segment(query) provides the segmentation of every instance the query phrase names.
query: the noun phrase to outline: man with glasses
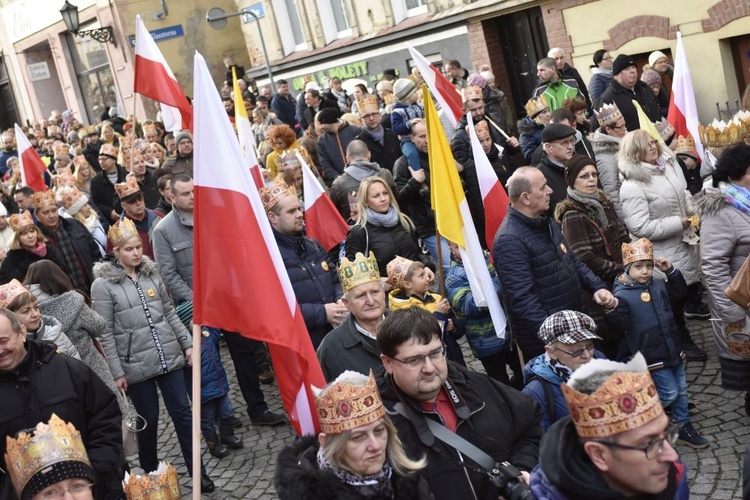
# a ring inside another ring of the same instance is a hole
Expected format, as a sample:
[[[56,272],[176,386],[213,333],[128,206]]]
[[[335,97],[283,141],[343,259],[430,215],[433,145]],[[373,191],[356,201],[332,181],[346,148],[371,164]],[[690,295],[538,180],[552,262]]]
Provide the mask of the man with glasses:
[[[605,104],[599,109],[594,111],[600,127],[590,137],[592,148],[595,154],[599,179],[603,189],[611,201],[620,220],[624,220],[620,199],[620,191],[621,183],[619,175],[617,155],[621,139],[626,135],[628,131],[622,114],[616,104]]]
[[[606,360],[593,360],[574,372],[562,389],[570,414],[552,425],[541,441],[539,465],[531,472],[531,488],[536,498],[616,498],[637,496],[641,498],[688,498],[689,494],[685,466],[681,463],[674,446],[677,440],[678,430],[665,413],[643,357],[639,352],[627,365]]]
[[[559,123],[551,123],[542,130],[542,145],[545,154],[537,166],[542,172],[547,180],[547,183],[552,190],[549,207],[547,213],[550,217],[554,216],[555,206],[567,197],[567,183],[564,173],[566,162],[575,154],[576,130],[569,126]]]
[[[378,374],[378,385],[386,410],[392,418],[408,457],[427,457],[427,466],[421,472],[436,500],[479,498],[498,498],[500,491],[481,468],[452,446],[435,437],[428,426],[427,419],[437,422],[480,449],[498,462],[506,461],[521,470],[524,482],[528,481],[528,471],[537,464],[538,446],[542,432],[540,425],[541,413],[538,405],[515,390],[480,373],[472,371],[446,359],[446,352],[441,339],[441,328],[434,316],[424,309],[414,307],[394,311],[383,321],[377,335],[377,341],[385,371]]]
[[[357,109],[363,125],[361,133],[356,137],[365,143],[371,154],[371,161],[383,168],[393,172],[395,162],[402,156],[398,136],[390,129],[384,128],[381,123],[381,115],[377,99],[374,95],[368,95],[356,101]]]
[[[604,104],[616,104],[623,115],[628,130],[636,130],[640,127],[638,113],[632,101],[637,101],[651,122],[658,122],[661,118],[658,101],[656,97],[648,85],[640,80],[635,60],[629,55],[621,54],[614,60],[612,69],[613,77],[609,85],[604,91],[595,105],[595,109],[599,109]]]

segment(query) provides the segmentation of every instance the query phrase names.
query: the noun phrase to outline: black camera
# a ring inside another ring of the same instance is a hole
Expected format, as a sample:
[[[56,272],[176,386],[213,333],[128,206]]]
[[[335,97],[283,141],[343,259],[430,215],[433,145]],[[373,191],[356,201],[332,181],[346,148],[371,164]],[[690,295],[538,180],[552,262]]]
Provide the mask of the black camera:
[[[532,499],[533,497],[530,487],[521,481],[522,473],[515,467],[507,462],[497,462],[490,474],[490,481],[499,488],[503,497],[507,500],[521,500]]]

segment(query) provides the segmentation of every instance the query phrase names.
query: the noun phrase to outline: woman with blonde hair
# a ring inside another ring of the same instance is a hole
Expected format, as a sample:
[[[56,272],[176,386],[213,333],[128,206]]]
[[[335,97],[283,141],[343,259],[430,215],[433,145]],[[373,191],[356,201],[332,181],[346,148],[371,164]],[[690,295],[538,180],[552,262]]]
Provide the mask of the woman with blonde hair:
[[[323,390],[313,388],[322,432],[317,436],[306,436],[287,446],[280,453],[277,461],[274,484],[280,500],[310,500],[324,498],[328,500],[386,499],[403,500],[428,500],[433,498],[426,481],[419,473],[426,465],[426,459],[412,460],[405,453],[395,427],[385,410],[372,373],[368,376],[347,370]],[[340,408],[356,408],[356,411],[342,412]]]
[[[101,126],[100,137],[102,142],[113,145],[116,147],[120,147],[120,135],[116,133],[112,125],[108,122],[104,122]]]
[[[283,122],[277,118],[274,114],[267,109],[263,108],[255,108],[252,113],[252,121],[251,128],[256,139],[256,144],[261,144],[266,138],[268,132],[271,127],[283,124]]]
[[[166,149],[160,144],[155,142],[150,144],[151,152],[153,159],[158,162],[158,166],[161,166],[168,155]]]
[[[10,250],[6,254],[5,258],[0,265],[0,284],[9,283],[13,278],[22,282],[31,263],[44,259],[51,260],[67,272],[64,256],[54,245],[47,245],[47,239],[39,227],[35,225],[30,213],[27,209],[21,214],[13,214],[8,221],[14,233],[8,245]]]
[[[85,156],[81,155],[78,155],[73,158],[74,169],[73,176],[75,179],[76,187],[82,192],[90,195],[90,186],[91,180],[96,173],[87,160]]]
[[[354,260],[358,251],[368,256],[370,251],[374,252],[382,278],[387,276],[387,264],[397,256],[400,256],[413,261],[419,261],[434,270],[435,264],[422,250],[418,243],[414,224],[408,216],[401,211],[390,187],[382,177],[372,176],[362,180],[355,200],[350,200],[356,211],[356,223],[349,231],[345,243],[345,251],[347,259]]]

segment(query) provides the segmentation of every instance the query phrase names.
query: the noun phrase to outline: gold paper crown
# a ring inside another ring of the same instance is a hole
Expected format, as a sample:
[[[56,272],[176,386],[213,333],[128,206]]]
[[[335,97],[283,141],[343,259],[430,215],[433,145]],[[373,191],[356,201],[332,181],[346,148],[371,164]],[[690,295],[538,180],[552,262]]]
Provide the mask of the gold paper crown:
[[[97,126],[91,125],[93,126],[86,127],[85,130],[85,136],[87,137],[91,135],[99,135],[99,131]]]
[[[374,95],[369,94],[357,100],[357,109],[360,116],[367,115],[373,113],[379,113],[379,107],[377,99]]]
[[[108,156],[116,159],[118,155],[118,148],[111,144],[105,143],[100,147],[99,154],[101,156]]]
[[[698,125],[700,139],[701,145],[712,147],[725,147],[742,141],[745,137],[746,127],[740,122],[731,122],[727,124],[724,122],[715,120],[709,126]]]
[[[16,438],[6,437],[6,447],[5,460],[8,473],[20,499],[24,489],[33,476],[56,463],[73,461],[85,463],[90,469],[91,465],[80,433],[73,424],[65,422],[53,413],[48,423],[38,423],[32,435],[21,431]]]
[[[387,282],[395,289],[400,289],[405,279],[410,267],[414,262],[414,261],[398,256],[397,256],[387,264]]]
[[[356,253],[354,261],[351,261],[345,257],[342,259],[339,270],[339,277],[344,293],[359,285],[371,282],[380,281],[380,276],[378,266],[372,250],[367,258],[360,252]]]
[[[477,137],[480,141],[487,138],[490,137],[490,132],[489,127],[486,121],[482,120],[483,121],[476,122],[474,126]]]
[[[74,185],[72,186],[66,186],[58,191],[57,198],[60,202],[67,213],[72,216],[76,215],[88,202],[88,198]]]
[[[483,100],[483,92],[481,88],[477,86],[471,85],[466,88],[462,89],[462,97],[464,103],[471,100]]]
[[[371,369],[365,385],[357,382],[363,382],[366,377],[361,373],[346,371],[325,389],[321,390],[313,387],[315,395],[315,405],[317,410],[322,432],[329,434],[340,434],[348,430],[367,425],[384,417],[385,412],[372,371]]]
[[[28,226],[33,226],[34,224],[33,218],[28,210],[26,210],[20,214],[13,214],[8,220],[11,227],[14,232],[18,233],[22,229]]]
[[[156,500],[181,500],[181,493],[177,473],[171,464],[166,464],[162,462],[155,471],[143,476],[137,476],[127,473],[123,482],[124,489],[127,500],[139,500],[143,499]]]
[[[125,182],[115,184],[115,188],[118,197],[122,200],[129,196],[137,193],[141,191],[141,189],[137,181],[134,176],[130,177],[126,177]]]
[[[108,237],[113,247],[117,247],[126,241],[138,235],[137,229],[133,221],[127,218],[122,218],[112,225],[110,227],[108,231]]]
[[[600,438],[613,436],[623,432],[641,427],[652,421],[664,412],[659,396],[642,355],[638,352],[631,362],[626,365],[605,360],[592,360],[593,365],[589,367],[585,365],[575,373],[568,383],[561,386],[563,394],[578,435],[582,438]],[[592,374],[605,365],[615,367],[619,365],[628,371],[616,370],[597,390],[590,394],[581,393],[574,388],[577,381],[575,377],[577,372]],[[637,366],[639,370],[633,371],[632,366]]]
[[[595,109],[595,114],[599,124],[601,128],[602,127],[613,125],[623,116],[616,104],[612,103],[613,104],[604,104],[597,112]]]
[[[40,210],[44,207],[50,205],[56,205],[54,194],[50,189],[45,191],[37,192],[32,195],[32,203],[35,209],[36,210]]]
[[[631,263],[642,260],[653,260],[653,245],[647,238],[642,238],[632,243],[623,243],[622,247],[623,265],[625,266]]]
[[[21,282],[14,278],[9,282],[0,286],[0,307],[7,308],[8,306],[15,298],[23,293],[29,293],[27,289],[21,284]]]
[[[155,123],[151,122],[144,125],[143,128],[144,134],[149,133],[157,133],[157,128]]]
[[[119,143],[121,150],[126,147],[132,147],[133,143],[133,136],[121,136],[119,140]]]
[[[675,144],[675,154],[683,154],[697,156],[696,148],[695,147],[695,143],[692,137],[688,135],[687,137],[679,135],[681,136],[677,136]]]
[[[548,108],[546,97],[543,94],[535,98],[528,100],[524,107],[526,111],[528,117],[532,118]]]
[[[661,136],[662,140],[666,142],[668,138],[674,135],[675,131],[674,127],[663,117],[659,122],[654,122],[654,126]]]
[[[297,157],[296,153],[301,152],[296,149],[290,149],[283,152],[278,158],[278,170],[281,171],[292,170],[301,168],[301,163]]]
[[[289,196],[296,196],[296,191],[285,184],[282,180],[277,180],[272,185],[259,188],[259,193],[266,213],[270,212],[271,210],[280,200]]]

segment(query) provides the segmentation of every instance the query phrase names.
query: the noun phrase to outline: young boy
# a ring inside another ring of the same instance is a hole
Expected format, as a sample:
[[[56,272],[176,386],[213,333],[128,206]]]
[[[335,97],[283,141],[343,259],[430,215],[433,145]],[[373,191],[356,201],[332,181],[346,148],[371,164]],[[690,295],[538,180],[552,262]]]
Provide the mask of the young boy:
[[[647,238],[642,238],[631,244],[622,244],[624,272],[615,280],[613,292],[619,303],[617,308],[606,313],[605,317],[609,325],[616,330],[623,331],[631,354],[640,352],[644,355],[664,408],[670,408],[674,419],[680,428],[677,443],[696,449],[703,449],[709,446],[709,442],[695,430],[690,420],[688,409],[687,385],[682,354],[679,348],[678,329],[673,316],[671,303],[683,299],[687,293],[687,285],[680,271],[674,268],[666,258],[654,259],[652,243]],[[653,278],[653,265],[666,274],[668,281]]]
[[[426,276],[424,263],[397,256],[387,264],[387,282],[393,288],[388,297],[390,310],[413,307],[420,307],[432,312],[442,327],[443,335],[443,341],[446,346],[448,359],[466,366],[457,340],[465,333],[462,326],[457,322],[448,300],[438,294],[429,291],[433,281]]]
[[[411,138],[411,129],[416,120],[424,119],[424,108],[419,102],[419,93],[416,85],[412,80],[406,79],[398,79],[394,85],[394,94],[399,101],[394,104],[391,116],[392,130],[399,136],[402,153],[406,156],[410,167],[414,170],[421,170],[421,164],[418,150]]]

